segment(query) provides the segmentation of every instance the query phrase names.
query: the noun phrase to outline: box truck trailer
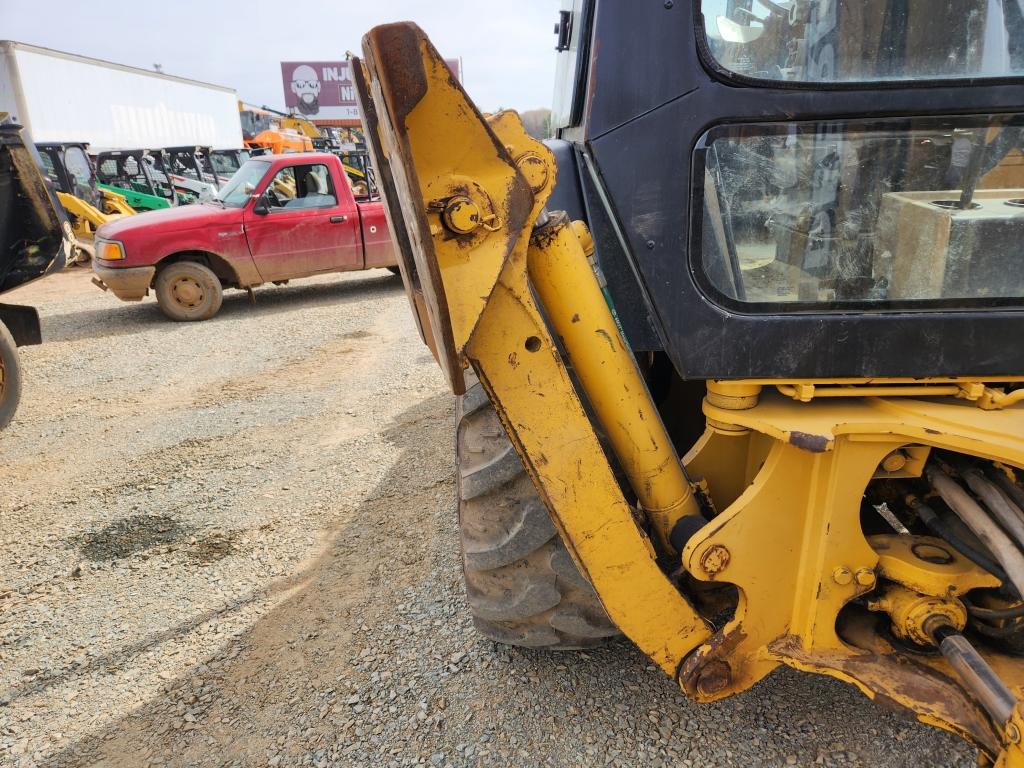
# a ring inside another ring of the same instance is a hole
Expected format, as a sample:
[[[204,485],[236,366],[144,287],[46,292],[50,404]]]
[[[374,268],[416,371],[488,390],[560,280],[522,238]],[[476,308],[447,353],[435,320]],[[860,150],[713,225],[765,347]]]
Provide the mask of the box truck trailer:
[[[36,142],[88,142],[91,153],[105,150],[151,148],[197,144],[223,150],[243,147],[237,96],[234,89],[11,41],[1,41],[0,46],[0,112],[8,112],[16,122],[26,127]]]

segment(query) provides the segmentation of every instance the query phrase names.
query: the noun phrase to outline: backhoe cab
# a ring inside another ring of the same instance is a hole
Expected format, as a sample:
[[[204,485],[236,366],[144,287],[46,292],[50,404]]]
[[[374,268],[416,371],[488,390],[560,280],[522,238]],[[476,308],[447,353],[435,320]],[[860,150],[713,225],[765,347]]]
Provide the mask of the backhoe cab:
[[[457,436],[461,534],[467,594],[477,628],[491,639],[531,646],[579,648],[621,631],[697,701],[714,701],[747,689],[781,664],[835,677],[973,743],[986,761],[1023,766],[1021,697],[1024,692],[1024,402],[1024,279],[1019,265],[1024,234],[1024,47],[1024,24],[1017,3],[851,0],[613,3],[571,2],[561,16],[555,115],[561,138],[545,145],[528,137],[514,112],[482,116],[421,31],[408,22],[368,32],[354,70],[368,137],[417,325],[459,399]]]

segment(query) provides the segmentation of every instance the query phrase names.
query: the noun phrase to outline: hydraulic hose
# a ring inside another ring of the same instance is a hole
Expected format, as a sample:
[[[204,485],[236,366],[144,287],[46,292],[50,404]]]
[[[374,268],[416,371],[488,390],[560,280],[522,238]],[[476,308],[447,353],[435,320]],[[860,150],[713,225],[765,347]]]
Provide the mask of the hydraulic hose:
[[[991,476],[994,481],[1004,493],[1010,499],[1020,508],[1024,509],[1024,490],[1016,483],[1003,471],[998,466],[991,469]]]
[[[911,497],[908,501],[911,507],[915,511],[922,522],[932,533],[946,541],[963,556],[994,576],[1010,586],[1006,572],[998,563],[986,554],[958,536],[946,522],[942,520],[932,508],[916,497]]]
[[[961,474],[973,492],[980,498],[1019,547],[1024,547],[1024,513],[994,484],[990,481],[976,468],[971,468]]]
[[[961,598],[968,610],[969,614],[978,618],[988,620],[1006,620],[1024,617],[1024,603],[1009,607],[996,609],[981,607],[969,602],[965,599]]]
[[[1017,703],[1015,696],[965,637],[947,623],[943,621],[927,628],[940,651],[969,690],[976,696],[983,707],[997,724],[1002,726],[1009,720]]]
[[[954,481],[940,468],[931,464],[926,471],[927,478],[949,507],[978,537],[1002,566],[1010,582],[1015,588],[1018,595],[1024,595],[1024,555],[1014,543],[992,518],[977,504],[961,486]]]

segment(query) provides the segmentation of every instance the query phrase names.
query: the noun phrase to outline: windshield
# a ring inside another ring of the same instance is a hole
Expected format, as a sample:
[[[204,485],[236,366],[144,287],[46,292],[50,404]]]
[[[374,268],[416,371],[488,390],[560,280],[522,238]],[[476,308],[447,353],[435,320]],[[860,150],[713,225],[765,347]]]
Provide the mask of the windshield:
[[[1019,76],[1024,75],[1024,0],[704,0],[701,6],[708,48],[719,65],[735,73],[762,80],[813,83],[861,82]]]
[[[218,198],[226,207],[241,208],[246,204],[252,192],[259,184],[269,169],[270,163],[266,161],[252,159],[244,163],[219,192]],[[253,189],[249,189],[250,185]]]
[[[1024,224],[1024,115],[944,117],[720,126],[707,133],[696,153],[702,175],[703,218],[699,223],[703,275],[725,303],[791,309],[858,304],[874,306],[988,306],[994,303],[1020,303],[1024,296],[1024,275],[1019,266]]]
[[[211,154],[210,159],[214,169],[217,174],[229,177],[239,169],[244,161],[248,159],[248,154],[240,152],[215,152]]]

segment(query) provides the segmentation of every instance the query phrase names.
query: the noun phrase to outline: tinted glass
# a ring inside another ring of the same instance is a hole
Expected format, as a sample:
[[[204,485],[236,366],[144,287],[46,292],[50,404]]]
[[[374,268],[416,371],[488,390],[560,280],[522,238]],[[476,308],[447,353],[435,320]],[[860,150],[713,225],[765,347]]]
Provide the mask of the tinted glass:
[[[706,134],[698,151],[698,189],[704,200],[700,226],[703,275],[713,292],[732,303],[794,309],[805,306],[935,304],[969,306],[1014,302],[1024,296],[1024,270],[1019,268],[1024,229],[1024,119],[1020,116],[972,116],[864,122],[839,121],[718,127]]]
[[[1024,75],[1024,0],[703,0],[702,10],[709,51],[722,67],[738,74],[765,80],[816,83],[830,83],[1017,76]]]
[[[48,152],[40,152],[39,154],[46,174],[52,181],[59,182],[59,179],[53,159]]]
[[[83,150],[78,147],[69,147],[66,151],[64,157],[66,168],[76,183],[88,186],[91,182],[92,178],[92,169],[88,158]]]

